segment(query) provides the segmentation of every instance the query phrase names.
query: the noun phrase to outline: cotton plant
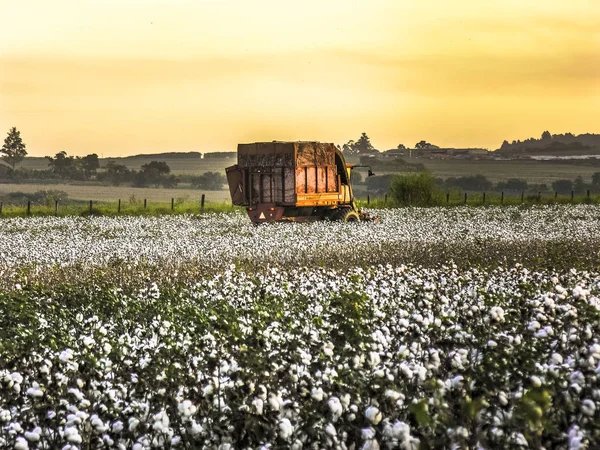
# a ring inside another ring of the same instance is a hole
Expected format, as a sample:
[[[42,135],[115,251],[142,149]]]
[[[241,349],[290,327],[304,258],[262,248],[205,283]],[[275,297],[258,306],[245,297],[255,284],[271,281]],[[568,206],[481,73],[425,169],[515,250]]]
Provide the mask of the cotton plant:
[[[600,336],[600,274],[595,270],[527,268],[518,263],[472,268],[458,260],[437,265],[397,263],[398,255],[425,255],[432,249],[464,251],[462,259],[482,248],[523,247],[523,252],[559,242],[571,248],[596,242],[599,214],[592,206],[528,208],[405,209],[382,212],[382,223],[370,226],[331,223],[285,224],[253,228],[241,214],[147,218],[61,218],[4,220],[0,236],[0,270],[5,288],[0,293],[2,337],[0,344],[0,447],[29,448],[365,448],[472,447],[489,448],[591,448],[600,445],[599,412]],[[380,250],[389,264],[373,265],[373,248]],[[54,252],[41,244],[51,242]],[[70,247],[61,243],[69,235]],[[347,258],[346,268],[336,265]],[[88,245],[94,235],[98,245]]]

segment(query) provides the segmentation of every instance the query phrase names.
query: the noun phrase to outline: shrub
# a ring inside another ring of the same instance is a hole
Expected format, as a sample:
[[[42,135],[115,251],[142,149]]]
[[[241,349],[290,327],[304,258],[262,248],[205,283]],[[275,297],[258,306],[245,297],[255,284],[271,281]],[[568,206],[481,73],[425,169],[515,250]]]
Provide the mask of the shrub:
[[[435,178],[428,172],[423,172],[415,174],[395,175],[391,177],[390,192],[392,199],[397,203],[401,205],[426,206],[433,205],[440,203],[438,189],[437,191]]]

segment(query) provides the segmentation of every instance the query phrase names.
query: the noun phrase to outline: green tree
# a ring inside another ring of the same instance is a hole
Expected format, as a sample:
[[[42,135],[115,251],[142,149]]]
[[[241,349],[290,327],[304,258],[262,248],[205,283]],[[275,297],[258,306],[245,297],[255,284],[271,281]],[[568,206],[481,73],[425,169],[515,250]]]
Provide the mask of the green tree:
[[[581,194],[585,192],[587,188],[587,184],[586,184],[581,176],[579,176],[574,180],[573,187],[573,191],[577,194]]]
[[[406,148],[406,146],[404,144],[400,144],[397,146],[397,150],[405,150]]]
[[[140,171],[135,175],[134,184],[141,187],[146,186],[149,184],[159,187],[170,173],[170,168],[166,162],[162,161],[151,161],[150,163],[142,165]]]
[[[432,147],[432,144],[429,143],[424,140],[421,141],[415,144],[415,149],[427,149]]]
[[[572,180],[566,179],[560,179],[562,180],[557,180],[552,183],[552,186],[553,190],[561,194],[569,194],[573,189],[573,184]]]
[[[376,152],[376,151],[371,142],[370,139],[367,134],[363,132],[360,137],[359,140],[355,143],[355,147],[358,149],[358,153],[361,154],[367,154]]]
[[[97,173],[97,170],[100,166],[98,155],[94,153],[81,158],[77,158],[80,164],[86,179],[89,179]]]
[[[0,150],[3,155],[2,159],[8,163],[14,171],[16,165],[22,161],[27,154],[26,146],[23,142],[19,131],[13,126],[9,131],[7,136],[4,141],[4,144]]]
[[[544,131],[541,136],[541,139],[544,140],[550,140],[552,137],[551,133],[548,131]]]
[[[221,190],[223,186],[227,181],[224,175],[220,173],[216,172],[207,172],[197,177],[194,177],[191,182],[191,186],[194,188],[209,190]]]
[[[78,169],[77,166],[77,162],[73,156],[68,156],[65,151],[60,151],[62,152],[57,153],[54,158],[48,156],[45,158],[49,161],[49,165],[54,173],[55,173],[61,178],[66,179],[73,178],[77,178]]]
[[[127,181],[130,177],[131,172],[125,165],[121,165],[117,164],[113,161],[109,161],[106,167],[106,177],[113,185],[118,186],[123,182]]]
[[[344,144],[343,149],[343,153],[346,155],[360,155],[375,154],[380,152],[374,148],[367,134],[363,132],[360,137],[357,141],[350,140],[347,144]]]
[[[417,173],[402,175],[394,175],[391,177],[390,192],[392,199],[397,203],[401,205],[426,206],[435,204],[439,202],[435,178],[428,172]]]
[[[596,173],[592,174],[592,185],[596,187],[600,186],[600,172],[594,172]]]

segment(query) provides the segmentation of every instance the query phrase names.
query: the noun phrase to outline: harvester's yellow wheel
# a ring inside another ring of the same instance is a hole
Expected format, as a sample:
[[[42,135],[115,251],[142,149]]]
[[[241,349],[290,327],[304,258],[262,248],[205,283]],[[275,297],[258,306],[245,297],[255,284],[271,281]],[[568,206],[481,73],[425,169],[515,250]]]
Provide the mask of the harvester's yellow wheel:
[[[360,222],[360,218],[358,214],[358,213],[353,210],[348,208],[343,208],[345,209],[341,209],[335,214],[334,219],[338,221],[347,222]]]

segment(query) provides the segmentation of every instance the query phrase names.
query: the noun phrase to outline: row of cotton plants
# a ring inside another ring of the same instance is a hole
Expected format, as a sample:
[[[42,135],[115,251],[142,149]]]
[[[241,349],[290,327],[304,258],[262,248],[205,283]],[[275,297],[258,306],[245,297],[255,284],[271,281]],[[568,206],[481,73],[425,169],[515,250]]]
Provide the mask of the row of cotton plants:
[[[0,447],[73,449],[80,448],[315,448],[366,449],[389,448],[598,448],[600,444],[600,333],[600,274],[573,270],[531,272],[522,267],[484,271],[447,266],[433,269],[399,265],[340,272],[322,269],[276,270],[250,275],[232,268],[220,275],[192,284],[158,286],[149,279],[143,288],[96,284],[22,286],[0,293]],[[117,219],[124,225],[156,234],[155,220],[184,231],[191,218],[164,219]],[[368,235],[374,231],[338,228],[337,233]],[[75,220],[65,226],[83,234],[85,227]],[[258,228],[258,245],[271,231]],[[234,216],[229,225],[244,228]],[[454,214],[478,216],[466,210]],[[395,220],[392,212],[383,222]],[[104,227],[101,219],[92,225]],[[46,258],[42,249],[36,258]]]
[[[110,268],[107,277],[127,284],[148,278],[158,281],[190,280],[221,272],[232,264],[245,271],[252,272],[268,267],[328,267],[332,268],[367,267],[373,263],[398,265],[407,263],[432,267],[452,260],[461,267],[480,267],[511,266],[518,263],[532,267],[592,267],[600,265],[600,207],[589,205],[564,205],[562,206],[469,208],[410,208],[378,211],[382,223],[347,224],[328,222],[305,224],[284,223],[254,226],[243,213],[148,217],[81,217],[8,219],[0,221],[0,288],[9,289],[17,283],[71,281],[91,274],[90,267]]]

